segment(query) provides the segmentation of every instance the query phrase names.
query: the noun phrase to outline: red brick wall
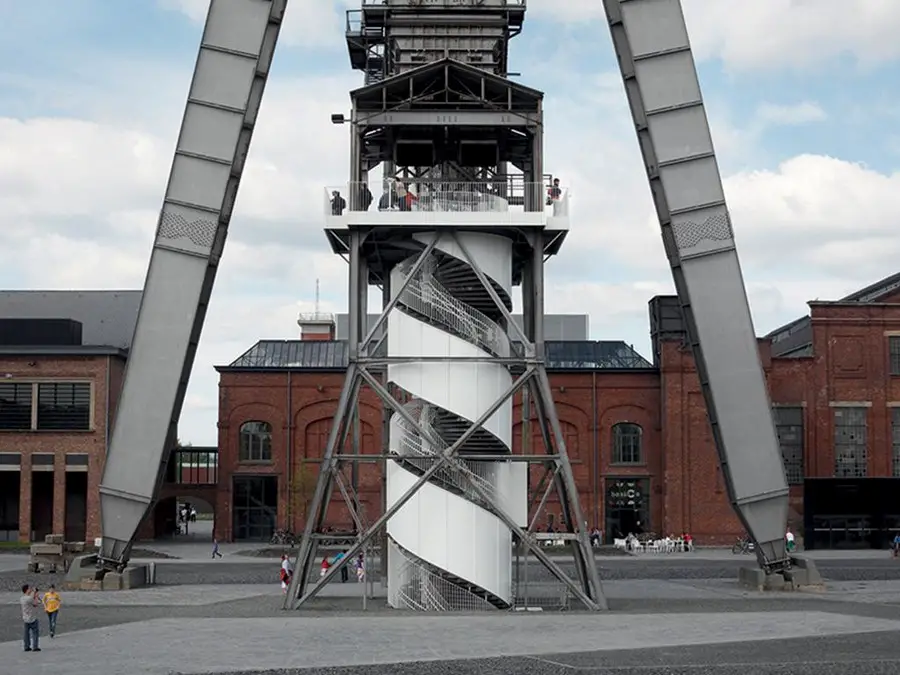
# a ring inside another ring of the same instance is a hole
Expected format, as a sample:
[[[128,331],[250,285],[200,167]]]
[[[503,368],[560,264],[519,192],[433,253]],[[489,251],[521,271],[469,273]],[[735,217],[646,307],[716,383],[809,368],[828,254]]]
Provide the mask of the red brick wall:
[[[816,447],[816,476],[832,476],[834,471],[833,434],[833,404],[858,402],[870,406],[868,418],[868,462],[867,471],[869,476],[892,476],[891,414],[888,405],[900,401],[900,378],[891,376],[889,367],[888,334],[900,334],[900,305],[893,304],[849,305],[811,303],[813,323],[815,357],[814,379],[810,388],[810,404],[814,406],[815,429],[813,441]]]
[[[4,451],[22,453],[19,520],[20,540],[28,541],[31,529],[31,496],[32,482],[31,457],[32,453],[51,453],[55,455],[54,486],[53,532],[63,533],[65,522],[65,453],[87,453],[89,458],[87,505],[87,540],[100,536],[99,487],[105,458],[107,419],[107,372],[110,372],[110,390],[114,390],[114,382],[123,369],[122,360],[115,357],[73,357],[52,359],[23,356],[19,357],[0,357],[0,376],[30,381],[75,379],[93,382],[93,430],[88,432],[55,433],[45,432],[0,432],[0,445]]]
[[[225,373],[220,377],[220,412],[219,435],[220,460],[216,534],[222,540],[232,539],[230,497],[232,477],[241,473],[279,475],[279,527],[301,530],[305,516],[304,503],[311,497],[318,473],[318,459],[324,449],[344,377],[342,373],[291,374],[290,398],[291,414],[286,413],[288,402],[288,376],[283,373]],[[649,477],[653,487],[661,465],[659,446],[659,388],[657,374],[576,374],[560,373],[549,376],[586,519],[603,527],[603,496],[606,475]],[[639,423],[644,429],[645,465],[610,470],[612,425],[624,421]],[[238,439],[241,423],[257,420],[268,422],[273,426],[273,461],[269,463],[239,463],[238,458]],[[374,393],[364,388],[361,395],[361,453],[376,454],[381,451],[381,405]],[[359,495],[369,522],[382,512],[382,478],[379,466],[373,463],[359,466]],[[328,522],[334,526],[350,526],[351,519],[340,494],[336,492],[329,507]],[[522,452],[521,396],[514,402],[514,452]],[[532,421],[530,455],[544,451],[539,428]],[[558,500],[552,495],[546,512],[559,516]],[[542,474],[540,467],[532,467],[532,484],[536,486]],[[288,486],[288,466],[295,486]],[[592,414],[592,401],[597,401],[597,415]],[[662,506],[658,504],[654,518],[659,518]]]
[[[550,373],[550,380],[585,515],[591,525],[605,526],[604,496],[607,480],[628,477],[648,478],[650,483],[650,529],[660,532],[692,532],[699,543],[729,544],[743,532],[728,500],[693,360],[678,342],[664,342],[659,373]],[[815,357],[772,358],[770,344],[760,340],[760,352],[773,404],[804,407],[805,475],[826,478],[834,475],[832,443],[833,402],[861,401],[871,403],[869,419],[869,475],[891,475],[891,436],[889,403],[900,402],[900,379],[889,376],[886,332],[900,332],[900,305],[821,305],[812,303]],[[295,477],[301,465],[310,469],[304,477],[310,495],[317,471],[314,461],[324,446],[344,375],[337,373],[291,375],[291,411],[288,415],[287,375],[274,373],[223,373],[220,380],[220,444],[221,460],[217,533],[223,541],[231,538],[231,517],[228,503],[232,476],[236,473],[272,473],[280,476],[279,526],[300,530],[304,515],[286,482],[288,446]],[[266,465],[237,464],[237,431],[241,423],[252,419],[268,420],[276,430],[273,442],[274,462]],[[632,422],[642,426],[645,465],[617,467],[612,464],[612,426],[618,422]],[[363,392],[363,453],[379,452],[381,436],[380,405],[371,392]],[[361,495],[370,518],[381,511],[381,476],[377,465],[371,463],[360,468]],[[791,486],[791,524],[800,529],[803,507],[802,486]],[[338,526],[351,522],[340,497],[335,495],[328,521]],[[515,398],[514,452],[522,452],[521,397]],[[538,427],[532,422],[529,453],[544,451]],[[552,497],[546,511],[558,517],[559,505]],[[540,467],[532,467],[533,486],[542,474]]]
[[[678,342],[666,342],[662,344],[661,372],[663,411],[664,483],[663,530],[673,532],[690,531],[700,543],[728,544],[743,533],[743,529],[733,512],[726,491],[693,358],[689,351]],[[814,397],[816,362],[813,358],[771,358],[771,344],[759,340],[760,354],[773,404],[804,407],[805,459],[806,475],[818,475],[822,464],[817,446],[817,430],[821,425],[813,407],[807,405]],[[802,510],[802,486],[791,486],[791,525],[801,528]]]

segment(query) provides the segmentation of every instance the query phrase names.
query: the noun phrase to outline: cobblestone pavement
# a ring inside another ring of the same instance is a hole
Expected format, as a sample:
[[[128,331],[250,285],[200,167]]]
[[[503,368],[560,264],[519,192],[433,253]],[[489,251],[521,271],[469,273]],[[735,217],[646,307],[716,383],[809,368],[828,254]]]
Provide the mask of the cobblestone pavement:
[[[606,558],[598,562],[601,578],[606,580],[687,579],[717,579],[732,580],[736,578],[739,566],[754,564],[752,558],[741,556],[723,559],[692,559],[685,557],[660,556],[651,558]],[[155,561],[158,585],[232,584],[263,584],[277,582],[279,566],[278,560],[259,562],[255,560],[236,562],[218,561]],[[885,557],[874,559],[825,559],[816,562],[825,579],[835,581],[877,581],[900,580],[900,561]],[[32,575],[24,571],[24,557],[16,556],[23,562],[17,570],[7,563],[6,570],[0,572],[0,591],[15,591],[24,583],[50,584],[59,580],[53,575]],[[548,582],[554,578],[537,560],[528,565],[528,579],[537,582]],[[569,574],[574,576],[574,566],[564,561],[559,561],[560,566]],[[520,578],[524,578],[524,565],[520,565]],[[378,579],[377,572],[372,578]]]
[[[111,675],[138,673],[157,675],[239,672],[249,675],[489,675],[557,675],[569,672],[628,675],[747,675],[844,675],[851,661],[854,675],[896,675],[900,670],[900,582],[832,582],[826,592],[770,594],[744,591],[732,580],[625,580],[608,581],[604,586],[612,612],[600,615],[583,613],[498,614],[470,616],[411,615],[386,608],[383,598],[370,599],[368,616],[361,614],[361,587],[355,583],[329,585],[305,612],[283,612],[278,585],[166,586],[116,593],[65,592],[58,638],[43,641],[41,654],[22,654],[17,592],[0,593],[0,674]]]
[[[302,668],[316,668],[318,673],[338,672],[335,667],[370,666],[368,673],[398,672],[395,663],[419,664],[421,673],[461,672],[440,662],[527,656],[533,672],[558,673],[590,665],[590,658],[608,658],[606,652],[624,650],[640,652],[652,647],[678,648],[693,645],[717,645],[738,641],[766,641],[895,631],[895,649],[900,620],[871,618],[819,611],[652,614],[547,614],[529,615],[502,613],[490,616],[385,616],[374,620],[364,617],[281,617],[246,619],[207,618],[201,621],[178,613],[179,618],[161,618],[60,634],[54,641],[45,640],[42,654],[24,654],[18,641],[0,644],[0,666],[17,675],[46,672],[58,675],[102,675],[237,672],[290,672]]]

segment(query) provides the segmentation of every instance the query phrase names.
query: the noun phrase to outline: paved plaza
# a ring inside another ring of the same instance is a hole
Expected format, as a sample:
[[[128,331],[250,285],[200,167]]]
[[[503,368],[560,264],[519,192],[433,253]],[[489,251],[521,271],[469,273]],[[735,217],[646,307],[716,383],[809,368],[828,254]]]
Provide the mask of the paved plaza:
[[[389,610],[379,589],[363,610],[361,585],[331,583],[307,611],[283,612],[273,561],[242,557],[228,551],[225,561],[202,560],[185,547],[177,560],[156,561],[165,584],[139,590],[118,592],[66,592],[57,639],[43,638],[40,654],[22,652],[17,592],[8,586],[22,580],[21,556],[0,556],[0,578],[7,581],[0,594],[0,675],[94,675],[239,673],[243,675],[467,675],[554,675],[566,673],[640,675],[757,675],[896,675],[900,670],[900,568],[883,553],[817,554],[826,577],[835,572],[825,592],[769,593],[745,591],[723,573],[738,563],[735,557],[711,550],[691,559],[668,557],[599,560],[611,611],[605,614],[541,612],[468,615],[417,615]]]

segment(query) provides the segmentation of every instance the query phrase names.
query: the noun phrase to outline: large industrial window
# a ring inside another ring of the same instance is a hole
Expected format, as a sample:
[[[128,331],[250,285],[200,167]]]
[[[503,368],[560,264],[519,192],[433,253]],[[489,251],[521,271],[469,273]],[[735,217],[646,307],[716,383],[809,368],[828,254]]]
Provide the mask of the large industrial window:
[[[266,422],[256,421],[251,421],[241,424],[239,436],[239,461],[272,461],[272,449],[271,445],[272,435],[272,425]]]
[[[36,425],[37,430],[73,431],[87,431],[91,429],[91,384],[86,382],[80,383],[55,383],[38,383],[38,398]]]
[[[804,440],[803,407],[779,407],[774,410],[776,428],[786,477],[788,485],[802,485],[804,480]]]
[[[642,452],[642,429],[639,425],[631,423],[617,423],[612,428],[613,453],[612,464],[639,464],[643,463]]]
[[[900,376],[900,336],[891,336],[888,338],[889,356],[889,362],[890,374],[896,376]]]
[[[835,477],[842,478],[852,478],[867,477],[867,407],[840,407],[834,409],[834,439]]]
[[[32,417],[33,383],[6,383],[0,382],[0,431],[29,431],[32,427]]]
[[[891,408],[892,428],[892,477],[900,477],[900,408]]]

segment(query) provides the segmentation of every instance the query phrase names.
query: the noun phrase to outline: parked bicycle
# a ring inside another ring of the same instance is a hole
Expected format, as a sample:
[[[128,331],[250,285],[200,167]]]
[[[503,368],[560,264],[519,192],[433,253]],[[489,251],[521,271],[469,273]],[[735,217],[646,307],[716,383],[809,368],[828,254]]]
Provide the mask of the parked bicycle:
[[[755,543],[745,536],[738,539],[732,547],[732,553],[736,555],[739,554],[749,554],[755,550]]]
[[[270,545],[294,547],[296,544],[296,536],[288,530],[283,529],[279,529],[274,532],[270,541]]]

